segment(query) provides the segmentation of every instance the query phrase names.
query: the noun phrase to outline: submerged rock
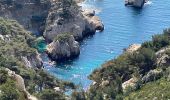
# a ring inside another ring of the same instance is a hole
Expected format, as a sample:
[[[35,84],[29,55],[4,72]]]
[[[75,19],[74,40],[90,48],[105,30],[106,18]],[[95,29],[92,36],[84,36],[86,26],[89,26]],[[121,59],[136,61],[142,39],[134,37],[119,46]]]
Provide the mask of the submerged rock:
[[[146,0],[125,0],[125,6],[130,5],[134,6],[132,7],[142,8]]]
[[[59,60],[63,60],[72,58],[78,56],[80,54],[80,50],[79,43],[76,41],[75,40],[73,36],[74,35],[63,34],[59,34],[61,35],[58,35],[54,41],[47,46],[47,52],[49,56],[51,59],[56,61]]]

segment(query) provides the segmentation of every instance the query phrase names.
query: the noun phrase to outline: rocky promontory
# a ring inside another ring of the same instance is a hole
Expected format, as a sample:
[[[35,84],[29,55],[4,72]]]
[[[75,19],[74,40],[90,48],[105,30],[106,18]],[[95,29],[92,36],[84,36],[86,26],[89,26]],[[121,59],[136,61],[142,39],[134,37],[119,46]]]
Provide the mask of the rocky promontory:
[[[55,37],[54,41],[47,46],[47,52],[49,56],[52,60],[56,60],[54,61],[61,60],[59,61],[63,60],[78,56],[80,54],[80,50],[79,43],[76,41],[75,40],[73,36],[74,35],[70,35],[67,33],[63,34],[60,34]]]

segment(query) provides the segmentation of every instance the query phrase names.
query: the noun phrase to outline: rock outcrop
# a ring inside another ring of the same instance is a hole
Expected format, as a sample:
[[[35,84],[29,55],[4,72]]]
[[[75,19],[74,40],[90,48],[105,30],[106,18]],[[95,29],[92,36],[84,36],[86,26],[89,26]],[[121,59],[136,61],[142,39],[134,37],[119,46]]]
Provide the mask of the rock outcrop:
[[[89,9],[85,10],[84,9],[83,14],[87,20],[90,25],[92,24],[92,29],[94,30],[103,31],[104,30],[104,26],[102,22],[98,16],[95,16],[95,11],[93,10],[87,10]]]
[[[135,76],[134,78],[132,78],[128,80],[123,83],[122,84],[123,93],[124,91],[125,93],[129,90],[127,90],[128,88],[135,89],[136,89],[137,84],[138,80]]]
[[[130,5],[134,7],[141,8],[142,8],[146,0],[125,0],[125,6]]]
[[[63,34],[59,34],[61,35],[58,35],[54,41],[47,46],[47,52],[49,56],[51,59],[56,61],[59,60],[63,60],[72,58],[78,56],[80,54],[80,50],[79,43],[76,41],[75,40],[73,36],[74,35]]]
[[[166,47],[156,52],[157,59],[156,62],[157,66],[169,66],[170,62],[170,57],[167,52],[168,51],[170,50],[170,47]]]
[[[132,53],[135,51],[137,51],[141,46],[141,44],[133,44],[131,45],[127,48],[124,49],[125,52]]]
[[[163,76],[163,71],[162,70],[154,69],[155,70],[151,70],[144,76],[143,76],[141,81],[143,82],[141,83],[145,83],[156,80],[160,78],[161,78],[162,74]]]

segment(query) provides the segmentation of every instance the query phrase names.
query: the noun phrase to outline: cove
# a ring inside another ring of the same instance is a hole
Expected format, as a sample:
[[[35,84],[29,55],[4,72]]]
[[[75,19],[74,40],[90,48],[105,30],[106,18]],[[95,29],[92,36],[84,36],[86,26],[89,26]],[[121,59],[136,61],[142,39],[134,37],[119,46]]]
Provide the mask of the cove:
[[[105,30],[101,33],[97,32],[96,34],[85,39],[81,42],[81,53],[79,57],[77,59],[69,61],[64,63],[58,64],[56,66],[52,67],[44,62],[45,69],[49,71],[52,74],[61,79],[71,81],[77,84],[80,84],[85,90],[90,85],[91,81],[87,78],[90,73],[95,69],[100,67],[103,63],[109,60],[114,58],[122,53],[123,48],[125,48],[134,43],[141,43],[147,40],[151,40],[152,35],[156,34],[161,33],[163,29],[168,28],[170,25],[170,6],[169,8],[170,3],[169,0],[153,0],[146,4],[143,9],[137,9],[130,7],[125,7],[124,5],[124,1],[122,0],[87,0],[81,5],[85,8],[95,9],[97,13],[97,14],[102,20],[105,26]],[[43,60],[46,61],[49,59],[45,56],[43,56]]]

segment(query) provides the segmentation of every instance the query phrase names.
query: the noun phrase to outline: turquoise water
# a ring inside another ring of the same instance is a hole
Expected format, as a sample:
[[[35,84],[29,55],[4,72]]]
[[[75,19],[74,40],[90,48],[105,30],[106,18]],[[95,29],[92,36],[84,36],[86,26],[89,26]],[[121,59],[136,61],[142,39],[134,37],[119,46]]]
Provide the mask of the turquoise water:
[[[72,61],[58,65],[55,67],[51,67],[48,65],[46,65],[46,69],[57,77],[61,79],[67,80],[80,84],[86,89],[89,85],[91,82],[87,77],[94,69],[100,67],[100,65],[106,61],[116,57],[117,56],[122,53],[122,49],[127,47],[131,44],[136,43],[142,43],[143,41],[150,40],[153,34],[161,33],[163,29],[168,28],[170,25],[170,4],[169,0],[153,0],[149,3],[142,9],[136,9],[129,7],[125,7],[124,5],[124,1],[122,0],[90,0],[88,1],[84,2],[83,7],[87,7],[93,9],[97,9],[97,14],[102,20],[105,26],[105,30],[101,33],[97,33],[93,36],[86,38],[81,44],[81,52],[80,57]]]

